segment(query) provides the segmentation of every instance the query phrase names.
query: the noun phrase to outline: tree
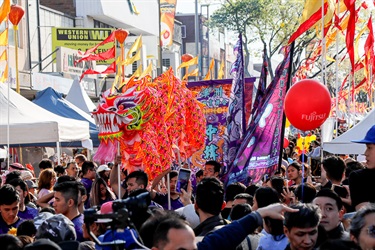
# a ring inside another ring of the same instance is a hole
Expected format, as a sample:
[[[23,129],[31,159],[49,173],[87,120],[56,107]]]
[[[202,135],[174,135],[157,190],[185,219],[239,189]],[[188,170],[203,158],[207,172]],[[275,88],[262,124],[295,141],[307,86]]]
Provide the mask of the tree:
[[[291,35],[299,26],[299,18],[303,8],[304,1],[298,0],[225,0],[221,8],[214,12],[211,18],[210,25],[214,27],[225,28],[238,33],[243,33],[244,41],[244,45],[246,68],[249,62],[249,48],[258,38],[267,50],[268,67],[269,73],[273,80],[274,75],[270,58],[279,52],[280,48],[287,44],[288,40]],[[313,30],[305,33],[303,37],[297,40],[295,46],[293,63],[295,67],[298,65],[305,49],[308,45],[315,37],[315,31]],[[264,48],[258,48],[261,52]]]
[[[244,53],[245,75],[249,76],[248,68],[250,55],[248,47],[249,42],[247,31],[250,29],[249,24],[256,19],[259,19],[262,7],[262,1],[256,0],[241,0],[237,1],[227,0],[222,6],[222,7],[215,11],[210,18],[209,24],[211,27],[222,28],[222,29],[226,28],[230,30],[238,33],[242,33],[243,39],[243,45]]]

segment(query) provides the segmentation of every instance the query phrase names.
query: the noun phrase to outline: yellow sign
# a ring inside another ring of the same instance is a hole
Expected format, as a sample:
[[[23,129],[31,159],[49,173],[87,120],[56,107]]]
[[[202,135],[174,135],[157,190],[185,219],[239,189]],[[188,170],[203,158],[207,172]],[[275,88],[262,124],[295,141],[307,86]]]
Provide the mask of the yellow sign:
[[[105,28],[60,28],[52,27],[52,47],[53,51],[58,47],[64,47],[85,52],[86,50],[91,48],[103,41],[110,35],[113,29]],[[99,47],[98,48],[95,53],[101,53],[106,51],[114,46],[113,42],[111,42]],[[109,60],[96,61],[96,65],[108,65],[112,63],[114,59]]]

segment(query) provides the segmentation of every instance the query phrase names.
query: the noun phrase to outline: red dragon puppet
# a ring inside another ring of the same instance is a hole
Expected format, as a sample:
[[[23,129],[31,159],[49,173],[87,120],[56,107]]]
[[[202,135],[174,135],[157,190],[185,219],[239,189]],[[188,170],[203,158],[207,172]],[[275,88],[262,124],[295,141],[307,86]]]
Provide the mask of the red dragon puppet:
[[[191,91],[187,89],[183,83],[173,75],[172,69],[159,76],[154,83],[149,76],[137,80],[133,78],[117,89],[111,89],[102,93],[99,104],[93,115],[99,128],[99,138],[101,142],[94,157],[95,161],[104,162],[113,161],[117,153],[120,152],[123,160],[123,166],[130,171],[137,169],[143,169],[152,179],[169,167],[175,157],[173,148],[178,148],[183,157],[189,157],[204,146],[205,136],[205,118],[200,104]]]

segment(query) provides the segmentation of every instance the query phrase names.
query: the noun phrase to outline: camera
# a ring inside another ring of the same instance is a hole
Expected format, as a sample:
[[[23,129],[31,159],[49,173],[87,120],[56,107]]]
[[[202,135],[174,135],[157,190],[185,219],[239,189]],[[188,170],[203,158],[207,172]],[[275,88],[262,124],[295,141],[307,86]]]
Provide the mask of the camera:
[[[151,201],[150,194],[147,192],[122,200],[117,200],[113,201],[112,206],[113,213],[109,214],[102,214],[98,213],[99,209],[97,206],[84,211],[84,220],[88,232],[97,245],[101,246],[103,250],[120,249],[133,249],[142,247],[141,240],[131,219],[132,216],[142,209],[147,209]],[[98,238],[90,231],[90,226],[99,219],[105,219],[110,229],[107,230],[106,233]]]

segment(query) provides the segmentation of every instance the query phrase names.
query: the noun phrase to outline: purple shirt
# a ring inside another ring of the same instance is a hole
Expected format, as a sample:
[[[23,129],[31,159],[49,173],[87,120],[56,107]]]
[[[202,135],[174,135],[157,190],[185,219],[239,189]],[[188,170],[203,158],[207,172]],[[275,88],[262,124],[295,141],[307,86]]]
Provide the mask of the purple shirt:
[[[160,193],[156,193],[156,195],[154,199],[155,202],[159,204],[166,210],[168,210],[168,195],[165,195]],[[175,210],[179,208],[184,206],[180,198],[174,199],[171,198],[171,210]]]
[[[84,222],[84,216],[82,213],[71,220],[73,222],[75,229],[77,237],[77,241],[81,242],[84,241],[83,235],[83,231],[82,227]]]
[[[85,178],[82,178],[81,181],[85,188],[87,192],[87,199],[85,203],[85,208],[90,208],[90,193],[93,181],[89,179]]]
[[[32,220],[37,216],[39,212],[38,213],[38,209],[33,208],[25,206],[25,210],[23,211],[19,210],[18,214],[18,218],[19,217],[24,220]]]
[[[0,234],[7,234],[9,230],[13,227],[13,228],[17,228],[19,225],[23,220],[20,218],[14,223],[10,225],[7,224],[3,219],[1,215],[0,216]]]

